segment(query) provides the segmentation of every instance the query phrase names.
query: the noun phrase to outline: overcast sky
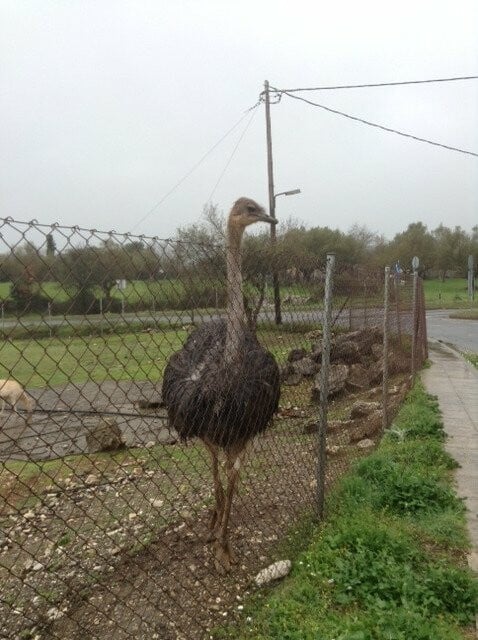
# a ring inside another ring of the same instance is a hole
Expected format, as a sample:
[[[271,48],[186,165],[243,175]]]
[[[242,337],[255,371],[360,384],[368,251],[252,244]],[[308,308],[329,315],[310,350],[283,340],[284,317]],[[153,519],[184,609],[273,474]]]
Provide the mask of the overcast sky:
[[[282,88],[478,75],[478,4],[475,0],[433,1],[422,0],[342,2],[304,1],[120,0],[0,0],[1,95],[0,118],[0,216],[124,231],[169,237],[177,226],[198,220],[240,137],[244,136],[211,199],[226,212],[237,196],[246,195],[267,203],[266,145],[263,105],[246,117],[203,162],[151,215],[140,221],[257,100],[265,79]],[[276,192],[301,187],[302,195],[277,199],[277,217],[293,217],[310,224],[347,229],[356,222],[389,237],[419,219],[434,229],[440,222],[469,229],[478,222],[478,159],[384,133],[285,97],[272,108],[272,120]],[[337,109],[432,140],[478,152],[478,80],[430,85],[320,92],[305,96]]]

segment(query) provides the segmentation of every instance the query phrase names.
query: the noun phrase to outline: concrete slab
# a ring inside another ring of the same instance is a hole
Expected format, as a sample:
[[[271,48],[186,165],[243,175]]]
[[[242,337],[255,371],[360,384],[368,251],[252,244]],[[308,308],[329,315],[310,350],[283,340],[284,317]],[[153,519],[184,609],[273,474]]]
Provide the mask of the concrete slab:
[[[439,342],[430,342],[430,358],[432,366],[422,372],[422,379],[428,392],[437,396],[443,418],[444,426],[448,437],[445,447],[460,466],[455,475],[458,495],[465,498],[467,509],[467,523],[472,547],[469,557],[469,564],[474,570],[478,570],[478,402],[478,370],[467,362],[454,350]]]

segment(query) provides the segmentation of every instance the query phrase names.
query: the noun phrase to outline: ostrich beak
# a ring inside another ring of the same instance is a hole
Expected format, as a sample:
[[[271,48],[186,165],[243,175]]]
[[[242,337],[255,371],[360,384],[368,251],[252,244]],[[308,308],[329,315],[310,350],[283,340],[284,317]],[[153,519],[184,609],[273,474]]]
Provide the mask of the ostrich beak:
[[[269,223],[274,225],[277,224],[278,220],[273,217],[268,215],[264,212],[258,216],[258,220],[261,221]]]

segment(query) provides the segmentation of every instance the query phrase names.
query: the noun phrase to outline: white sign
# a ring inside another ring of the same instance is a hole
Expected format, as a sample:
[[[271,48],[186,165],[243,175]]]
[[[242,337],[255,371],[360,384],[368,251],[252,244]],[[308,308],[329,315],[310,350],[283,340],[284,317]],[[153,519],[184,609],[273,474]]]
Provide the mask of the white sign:
[[[117,288],[122,291],[126,289],[127,283],[126,279],[117,279],[116,282]]]

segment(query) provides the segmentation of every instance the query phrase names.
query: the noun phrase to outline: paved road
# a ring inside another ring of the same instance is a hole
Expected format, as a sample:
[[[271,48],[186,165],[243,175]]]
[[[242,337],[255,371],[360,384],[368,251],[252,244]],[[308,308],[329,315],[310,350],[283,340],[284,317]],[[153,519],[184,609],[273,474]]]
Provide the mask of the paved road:
[[[427,322],[428,338],[438,340],[452,345],[465,352],[478,353],[478,321],[474,320],[465,320],[453,319],[449,317],[453,310],[434,310],[427,312]]]

